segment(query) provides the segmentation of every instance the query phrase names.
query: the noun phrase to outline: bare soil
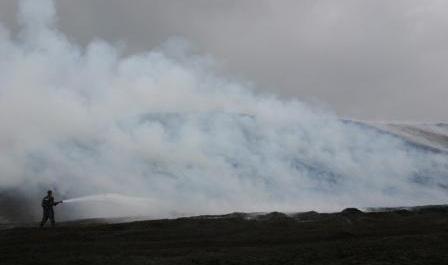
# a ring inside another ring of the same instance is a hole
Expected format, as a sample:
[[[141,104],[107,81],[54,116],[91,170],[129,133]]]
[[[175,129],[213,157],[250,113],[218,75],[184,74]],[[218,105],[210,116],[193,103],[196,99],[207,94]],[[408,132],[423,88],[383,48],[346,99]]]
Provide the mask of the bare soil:
[[[314,212],[302,213],[288,216],[281,213],[271,213],[255,217],[242,213],[237,213],[220,216],[204,216],[166,220],[157,220],[115,224],[109,224],[93,222],[74,222],[62,224],[55,228],[42,229],[26,227],[0,230],[0,264],[60,265],[65,264],[121,264],[125,265],[148,264],[255,264],[259,265],[294,264],[345,264],[408,264],[441,265],[448,264],[448,206],[435,206],[404,210],[390,210],[383,212],[364,213],[351,208],[340,213],[322,214]]]

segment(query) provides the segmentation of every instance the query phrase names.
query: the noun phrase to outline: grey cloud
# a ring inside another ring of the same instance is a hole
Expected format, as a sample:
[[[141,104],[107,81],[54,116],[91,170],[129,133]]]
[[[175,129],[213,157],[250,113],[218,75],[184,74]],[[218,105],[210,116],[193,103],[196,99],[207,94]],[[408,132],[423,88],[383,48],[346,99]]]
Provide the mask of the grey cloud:
[[[341,1],[287,0],[274,1],[266,0],[219,0],[215,1],[199,0],[184,1],[142,0],[121,1],[117,0],[58,0],[59,28],[75,41],[84,44],[95,38],[103,38],[109,41],[126,43],[128,53],[140,52],[154,47],[174,36],[183,36],[196,46],[200,52],[213,55],[224,71],[236,77],[254,82],[259,90],[274,92],[284,97],[293,97],[309,101],[320,101],[334,109],[342,116],[364,119],[429,121],[447,121],[445,100],[448,96],[448,78],[445,72],[448,62],[448,5],[446,1],[388,0],[370,1],[345,0]],[[3,0],[0,4],[1,18],[13,24],[15,0]]]

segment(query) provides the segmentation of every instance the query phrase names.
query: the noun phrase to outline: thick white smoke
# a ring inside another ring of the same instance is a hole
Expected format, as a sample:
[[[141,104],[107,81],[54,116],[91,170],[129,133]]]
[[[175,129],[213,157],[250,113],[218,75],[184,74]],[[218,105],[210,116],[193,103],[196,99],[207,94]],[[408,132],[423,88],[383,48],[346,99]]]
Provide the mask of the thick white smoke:
[[[243,85],[215,75],[208,65],[207,60],[170,47],[128,57],[120,56],[120,49],[101,41],[94,41],[86,48],[79,47],[55,29],[55,10],[51,0],[26,0],[20,2],[20,20],[22,32],[13,38],[3,26],[0,33],[0,192],[11,190],[33,197],[49,188],[55,189],[59,198],[109,193],[146,199],[147,203],[125,203],[113,206],[113,210],[85,205],[79,209],[79,216],[121,215],[148,215],[161,217],[173,214],[190,214],[238,211],[264,211],[268,210],[295,211],[308,209],[333,210],[348,206],[380,206],[438,203],[445,202],[447,191],[443,188],[448,182],[448,160],[446,155],[433,153],[409,146],[402,140],[356,124],[342,121],[332,114],[314,109],[296,101],[282,101],[268,95],[256,95]]]

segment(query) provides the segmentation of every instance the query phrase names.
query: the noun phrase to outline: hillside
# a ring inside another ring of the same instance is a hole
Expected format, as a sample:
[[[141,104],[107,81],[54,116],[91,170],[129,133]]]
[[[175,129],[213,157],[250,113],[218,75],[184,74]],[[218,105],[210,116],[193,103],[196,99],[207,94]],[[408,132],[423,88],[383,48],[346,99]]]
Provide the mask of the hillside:
[[[427,148],[435,151],[447,153],[448,151],[448,124],[442,123],[427,124],[411,123],[366,123],[368,124],[390,134],[395,135],[410,143],[418,146]]]

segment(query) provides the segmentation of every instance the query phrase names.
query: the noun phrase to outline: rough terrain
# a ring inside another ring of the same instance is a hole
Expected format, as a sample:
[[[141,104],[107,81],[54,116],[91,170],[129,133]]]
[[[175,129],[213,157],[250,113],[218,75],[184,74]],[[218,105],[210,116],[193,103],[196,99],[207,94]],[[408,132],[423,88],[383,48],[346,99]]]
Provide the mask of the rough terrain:
[[[73,222],[61,224],[55,229],[48,228],[41,230],[34,227],[13,228],[0,230],[0,264],[43,264],[47,265],[56,264],[212,264],[346,264],[448,264],[448,206],[431,206],[409,209],[384,209],[380,212],[362,212],[355,209],[347,209],[340,213],[324,214],[313,212],[286,215],[281,213],[255,214],[236,213],[219,216],[204,216],[166,220],[158,220],[113,224],[98,222]]]

